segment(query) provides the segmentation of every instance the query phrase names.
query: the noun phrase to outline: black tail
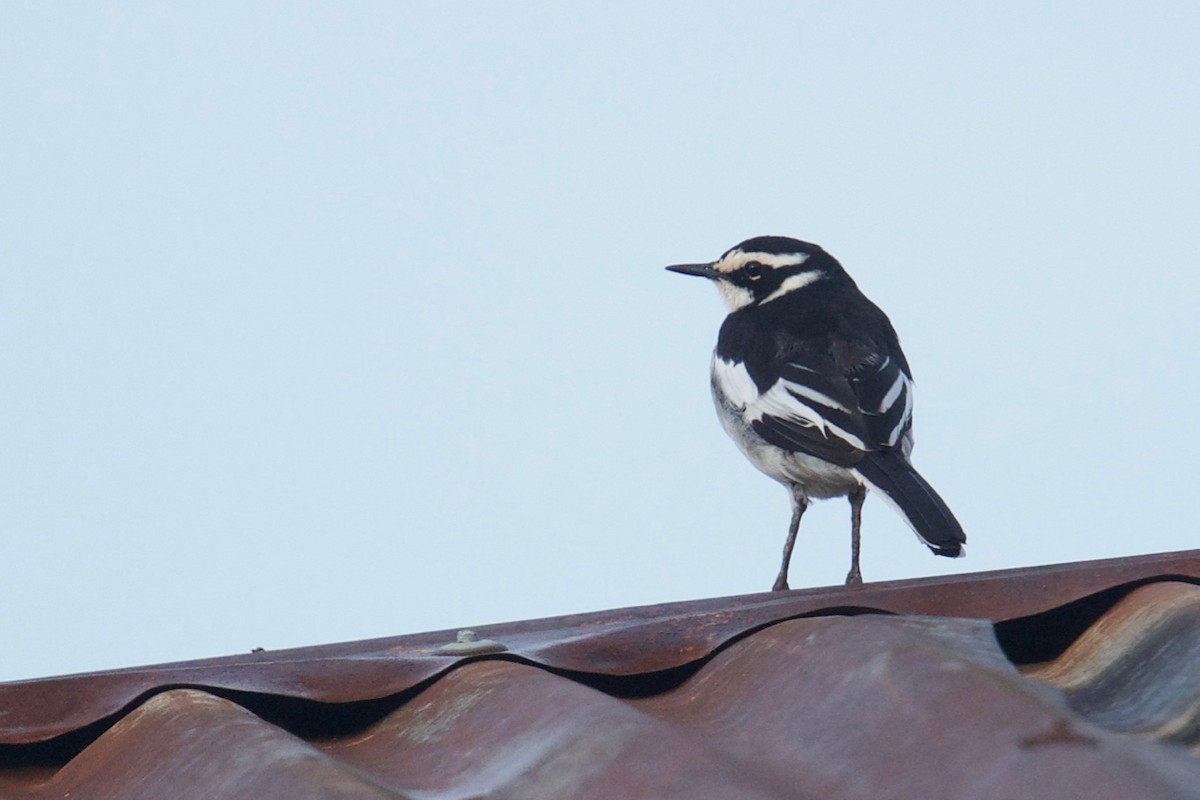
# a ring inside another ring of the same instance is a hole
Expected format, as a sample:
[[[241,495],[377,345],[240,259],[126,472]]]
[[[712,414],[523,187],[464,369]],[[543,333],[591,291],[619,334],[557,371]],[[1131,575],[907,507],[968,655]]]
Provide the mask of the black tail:
[[[937,555],[955,557],[962,556],[966,537],[964,531],[952,512],[940,497],[898,451],[868,453],[865,458],[853,467],[865,481],[870,489],[874,490],[900,514],[923,542]]]

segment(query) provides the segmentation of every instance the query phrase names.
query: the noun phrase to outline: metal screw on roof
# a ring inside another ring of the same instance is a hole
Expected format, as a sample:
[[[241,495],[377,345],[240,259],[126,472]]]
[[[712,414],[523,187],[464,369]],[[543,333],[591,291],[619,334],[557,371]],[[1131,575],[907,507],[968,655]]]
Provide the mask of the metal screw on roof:
[[[433,651],[440,655],[475,655],[501,652],[508,649],[505,645],[497,641],[489,639],[480,639],[474,630],[465,629],[458,632],[454,643],[445,644]]]

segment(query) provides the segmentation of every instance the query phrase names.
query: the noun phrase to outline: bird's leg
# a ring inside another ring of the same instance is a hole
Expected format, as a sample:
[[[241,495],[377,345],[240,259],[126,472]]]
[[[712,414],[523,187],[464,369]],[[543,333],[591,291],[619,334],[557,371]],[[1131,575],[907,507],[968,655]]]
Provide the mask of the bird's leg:
[[[772,587],[772,591],[784,591],[789,589],[787,577],[791,558],[801,519],[808,503],[807,499],[794,490],[792,496],[793,513],[784,547],[782,561],[779,573]]]
[[[846,578],[845,585],[855,585],[863,583],[859,565],[860,553],[860,537],[862,509],[866,494],[865,487],[859,486],[847,496],[851,507],[852,537],[851,547],[852,551],[852,561],[851,568]]]

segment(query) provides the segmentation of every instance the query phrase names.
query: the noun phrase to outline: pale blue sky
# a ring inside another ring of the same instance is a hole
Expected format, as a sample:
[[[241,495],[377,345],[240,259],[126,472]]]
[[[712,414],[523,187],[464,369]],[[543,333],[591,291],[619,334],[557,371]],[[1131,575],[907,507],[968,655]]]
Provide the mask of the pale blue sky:
[[[784,490],[752,469],[720,431],[708,397],[707,361],[724,310],[711,286],[662,271],[665,264],[710,259],[749,235],[782,233],[824,244],[893,319],[916,375],[916,464],[956,511],[970,538],[967,560],[935,559],[878,499],[867,501],[863,569],[868,582],[1196,547],[1192,459],[1200,449],[1195,410],[1200,198],[1200,11],[1191,3],[610,3],[214,4],[204,6],[5,3],[0,8],[0,533],[2,680],[767,590],[790,514]],[[807,515],[791,576],[796,587],[840,582],[848,563],[848,506],[837,499]]]

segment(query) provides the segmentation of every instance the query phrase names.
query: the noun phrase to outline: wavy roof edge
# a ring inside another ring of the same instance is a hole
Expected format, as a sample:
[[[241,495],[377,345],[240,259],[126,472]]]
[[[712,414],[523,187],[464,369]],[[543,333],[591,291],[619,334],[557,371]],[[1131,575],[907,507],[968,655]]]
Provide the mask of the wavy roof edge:
[[[695,663],[731,641],[763,626],[798,617],[853,613],[885,613],[978,618],[1003,623],[1063,612],[1064,608],[1083,606],[1079,614],[1091,620],[1136,587],[1158,581],[1200,582],[1200,550],[849,586],[828,587],[671,603],[476,627],[482,643],[446,648],[456,637],[451,630],[0,684],[0,744],[24,744],[48,740],[104,721],[158,690],[184,686],[231,694],[267,695],[324,703],[351,703],[377,700],[407,691],[471,659],[505,653],[505,657],[563,671],[608,676],[655,673]],[[1032,646],[1024,636],[1009,634],[1012,650],[1029,649],[1018,661],[1042,661],[1071,641]]]

